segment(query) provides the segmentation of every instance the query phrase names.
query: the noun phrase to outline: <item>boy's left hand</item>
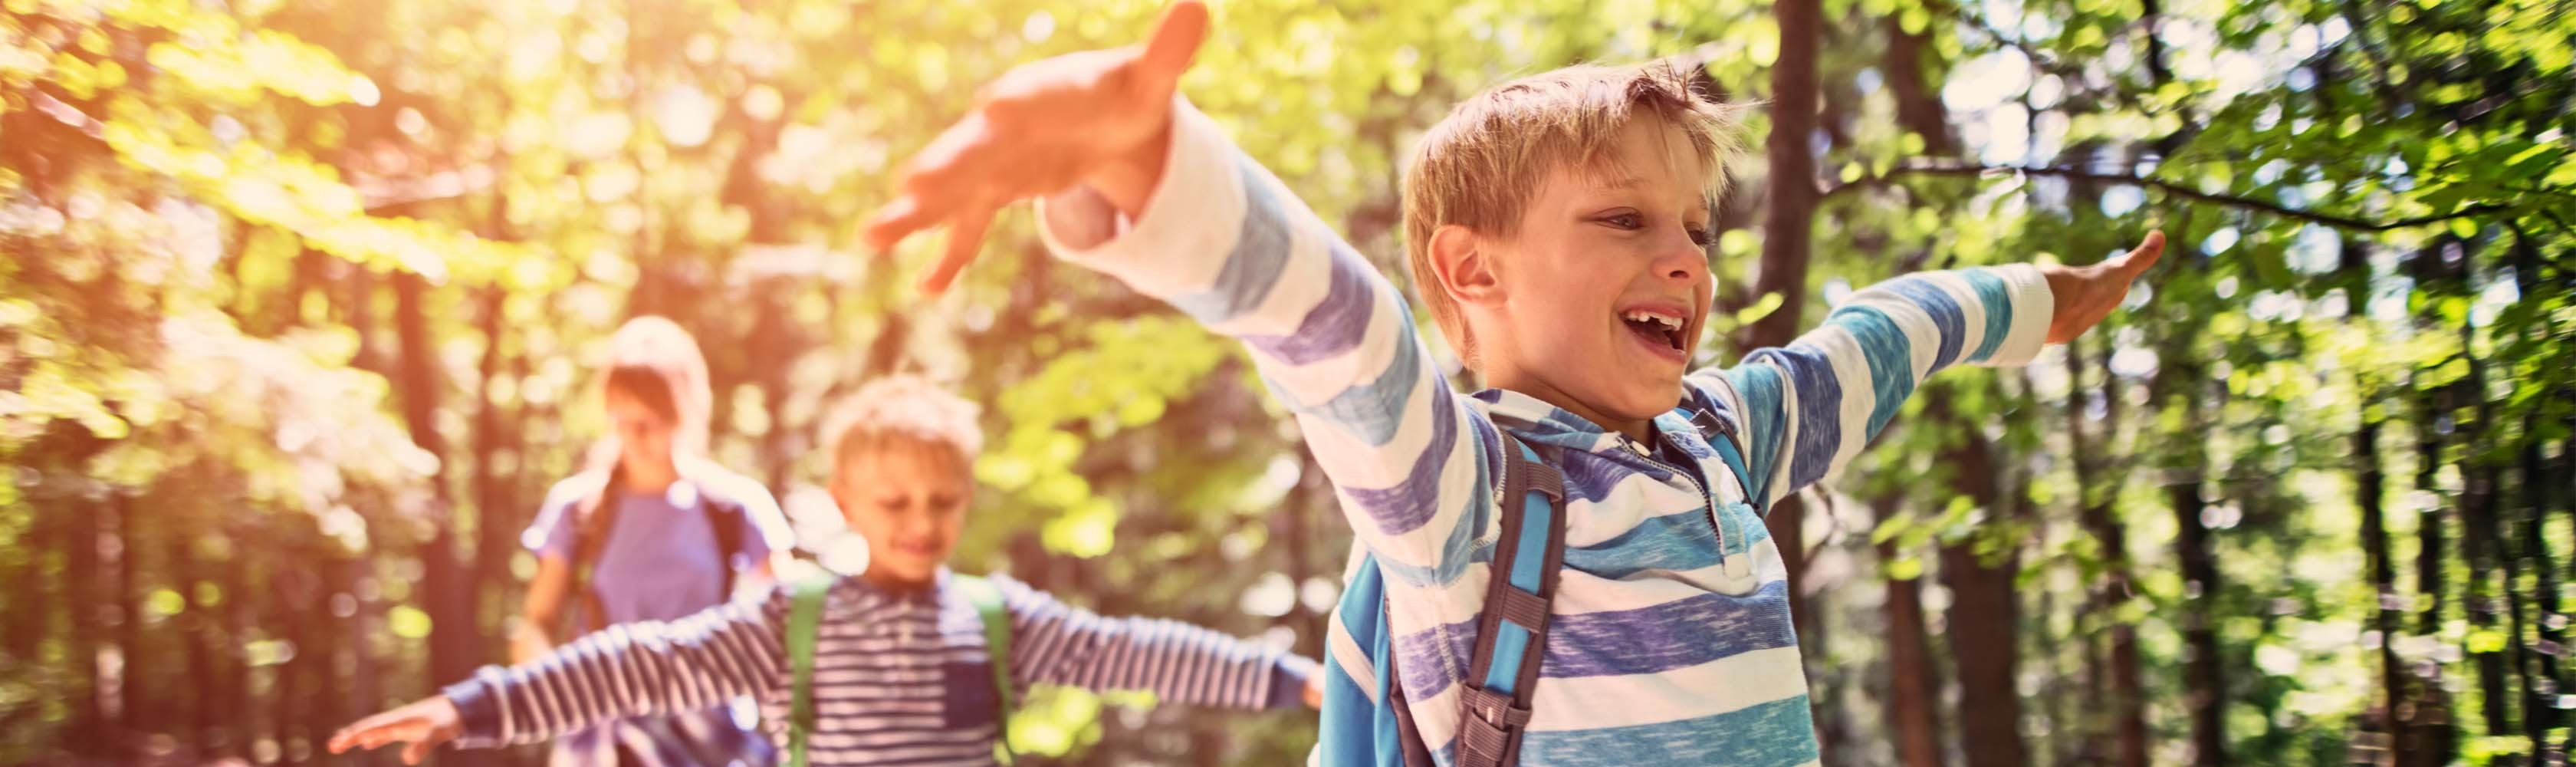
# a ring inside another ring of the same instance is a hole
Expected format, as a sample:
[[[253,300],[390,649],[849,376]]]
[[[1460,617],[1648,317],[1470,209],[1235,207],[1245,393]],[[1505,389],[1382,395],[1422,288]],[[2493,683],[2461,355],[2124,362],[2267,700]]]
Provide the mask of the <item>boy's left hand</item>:
[[[2160,230],[2149,233],[2141,245],[2126,254],[2083,267],[2039,266],[2054,298],[2054,310],[2045,341],[2053,344],[2071,341],[2096,325],[2123,302],[2133,281],[2160,259],[2166,239]]]

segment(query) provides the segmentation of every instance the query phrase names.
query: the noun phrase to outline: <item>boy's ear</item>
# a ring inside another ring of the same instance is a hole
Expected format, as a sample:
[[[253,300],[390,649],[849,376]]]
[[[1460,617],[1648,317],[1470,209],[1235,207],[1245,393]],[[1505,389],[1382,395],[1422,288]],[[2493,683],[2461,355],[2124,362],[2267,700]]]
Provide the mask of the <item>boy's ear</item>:
[[[1430,261],[1440,288],[1457,302],[1483,304],[1500,300],[1501,288],[1492,253],[1483,237],[1467,227],[1455,223],[1436,228],[1429,242]]]

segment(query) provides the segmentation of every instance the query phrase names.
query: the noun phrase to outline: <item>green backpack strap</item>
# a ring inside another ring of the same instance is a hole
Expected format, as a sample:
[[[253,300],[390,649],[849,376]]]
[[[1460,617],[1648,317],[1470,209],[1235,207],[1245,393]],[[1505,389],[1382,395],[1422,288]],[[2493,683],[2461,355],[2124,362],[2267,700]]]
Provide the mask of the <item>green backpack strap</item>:
[[[836,575],[812,563],[796,560],[781,568],[781,580],[790,590],[792,598],[785,641],[794,679],[788,749],[788,767],[808,767],[808,738],[816,728],[818,719],[813,698],[813,670],[820,622],[830,587],[839,579]]]
[[[1007,665],[1011,656],[1011,624],[1001,592],[989,579],[974,576],[952,575],[951,582],[959,594],[977,611],[985,636],[994,686],[999,704],[997,715],[997,757],[1002,764],[1014,764],[1009,742],[1009,724],[1016,703]]]

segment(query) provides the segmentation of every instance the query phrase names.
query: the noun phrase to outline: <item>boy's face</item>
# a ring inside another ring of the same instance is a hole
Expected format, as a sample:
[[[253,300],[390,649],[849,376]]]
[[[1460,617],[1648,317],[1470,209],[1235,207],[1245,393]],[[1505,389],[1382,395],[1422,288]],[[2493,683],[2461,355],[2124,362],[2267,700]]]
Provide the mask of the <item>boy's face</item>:
[[[836,468],[829,487],[851,529],[864,537],[870,554],[865,578],[880,583],[915,586],[929,582],[956,545],[965,509],[972,499],[973,483],[967,462],[953,447],[897,437],[885,443],[852,451]]]
[[[1516,236],[1479,243],[1493,254],[1495,297],[1466,310],[1484,315],[1475,325],[1481,369],[1491,384],[1541,398],[1611,429],[1634,433],[1646,421],[1677,406],[1681,381],[1705,320],[1713,288],[1705,249],[1709,228],[1702,167],[1683,131],[1661,120],[1641,117],[1625,127],[1616,143],[1588,169],[1565,167],[1549,173],[1522,213]]]

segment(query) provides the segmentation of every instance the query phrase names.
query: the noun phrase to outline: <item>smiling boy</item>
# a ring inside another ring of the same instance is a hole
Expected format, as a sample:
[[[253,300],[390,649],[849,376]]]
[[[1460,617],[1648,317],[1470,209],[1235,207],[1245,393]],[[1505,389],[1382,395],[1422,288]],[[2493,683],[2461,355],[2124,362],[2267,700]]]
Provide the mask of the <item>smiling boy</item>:
[[[872,221],[867,234],[880,249],[932,225],[951,228],[947,255],[924,282],[936,291],[969,259],[996,206],[1039,197],[1042,234],[1056,255],[1113,276],[1246,344],[1270,388],[1291,407],[1357,538],[1383,572],[1399,678],[1419,735],[1440,764],[1461,763],[1460,742],[1514,743],[1520,765],[1807,764],[1818,756],[1780,557],[1756,511],[1840,467],[1870,440],[1924,376],[1953,364],[2013,365],[2098,323],[2162,249],[2157,234],[2131,254],[2088,267],[2017,266],[1910,275],[1858,292],[1788,348],[1753,350],[1736,367],[1687,370],[1709,314],[1708,213],[1733,142],[1727,111],[1689,91],[1687,73],[1662,65],[1566,68],[1504,84],[1470,98],[1426,134],[1405,173],[1404,246],[1436,322],[1489,389],[1467,396],[1447,389],[1396,288],[1174,91],[1206,28],[1205,8],[1182,2],[1144,48],[1080,53],[1023,66],[988,87],[974,110],[912,161],[901,195]],[[1493,561],[1495,488],[1510,439],[1531,445],[1564,476],[1565,553],[1530,706],[1468,719],[1460,702]],[[1740,476],[1717,457],[1711,438],[1736,439],[1749,461]],[[1328,649],[1344,664],[1362,652],[1338,632]]]

